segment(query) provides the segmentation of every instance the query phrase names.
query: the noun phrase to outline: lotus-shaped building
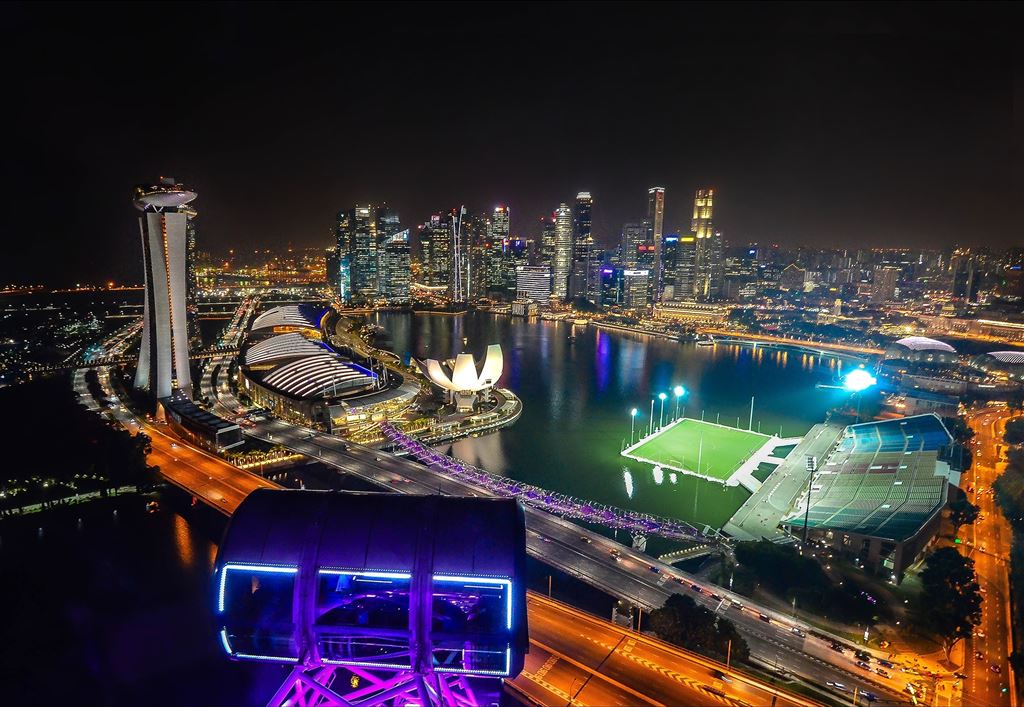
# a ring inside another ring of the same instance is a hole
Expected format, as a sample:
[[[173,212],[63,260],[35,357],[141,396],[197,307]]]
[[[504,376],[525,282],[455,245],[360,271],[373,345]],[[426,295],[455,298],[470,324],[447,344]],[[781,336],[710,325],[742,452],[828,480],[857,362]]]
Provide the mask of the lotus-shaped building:
[[[478,397],[487,393],[497,382],[503,372],[503,355],[499,343],[488,346],[482,367],[478,370],[477,363],[471,353],[459,353],[453,362],[449,361],[443,363],[431,358],[419,364],[421,368],[433,383],[448,393],[449,402],[454,403],[460,412],[471,411]]]

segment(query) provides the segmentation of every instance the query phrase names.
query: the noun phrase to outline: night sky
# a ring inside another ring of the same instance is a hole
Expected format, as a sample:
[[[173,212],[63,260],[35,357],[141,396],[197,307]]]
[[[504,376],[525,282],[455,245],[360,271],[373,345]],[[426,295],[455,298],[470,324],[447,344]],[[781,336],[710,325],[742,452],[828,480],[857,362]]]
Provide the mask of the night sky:
[[[639,5],[399,5],[33,5],[0,6],[0,54],[4,68],[3,244],[0,283],[140,281],[141,266],[131,187],[170,174],[198,190],[200,248],[328,245],[334,213],[356,202],[388,201],[410,226],[460,202],[475,210],[510,204],[513,232],[535,235],[539,217],[584,189],[595,195],[594,232],[602,243],[616,240],[623,222],[643,218],[647,186],[666,186],[666,229],[687,225],[693,189],[705,184],[717,187],[716,222],[730,244],[755,240],[823,246],[1022,245],[1020,169],[1021,100],[1019,12],[1013,5]]]

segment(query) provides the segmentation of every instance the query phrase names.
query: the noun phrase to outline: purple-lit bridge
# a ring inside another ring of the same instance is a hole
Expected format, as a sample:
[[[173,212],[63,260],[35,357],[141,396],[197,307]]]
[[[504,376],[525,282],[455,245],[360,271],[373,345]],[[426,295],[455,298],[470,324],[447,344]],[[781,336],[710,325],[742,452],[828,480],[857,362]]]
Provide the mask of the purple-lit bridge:
[[[705,544],[727,545],[726,538],[714,532],[706,533],[682,521],[642,513],[580,499],[493,474],[487,471],[440,453],[400,431],[389,422],[381,424],[382,431],[390,441],[413,457],[436,471],[485,488],[497,496],[513,497],[530,506],[559,516],[638,534],[660,536],[671,540]]]

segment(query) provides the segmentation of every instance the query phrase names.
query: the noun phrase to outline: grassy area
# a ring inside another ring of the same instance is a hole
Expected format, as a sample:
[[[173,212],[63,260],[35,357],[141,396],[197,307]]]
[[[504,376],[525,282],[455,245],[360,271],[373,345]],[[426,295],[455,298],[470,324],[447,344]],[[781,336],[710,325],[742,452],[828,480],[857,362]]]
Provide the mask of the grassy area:
[[[663,465],[695,472],[724,481],[729,478],[742,463],[767,442],[768,436],[690,419],[685,419],[633,450],[632,455]]]

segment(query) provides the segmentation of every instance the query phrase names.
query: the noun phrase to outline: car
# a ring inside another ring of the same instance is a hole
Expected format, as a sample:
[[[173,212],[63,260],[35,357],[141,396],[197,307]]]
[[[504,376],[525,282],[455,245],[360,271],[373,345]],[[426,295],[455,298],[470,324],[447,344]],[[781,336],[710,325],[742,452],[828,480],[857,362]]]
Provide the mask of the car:
[[[715,593],[710,593],[710,598],[717,601],[721,600],[722,598],[721,596]]]
[[[980,661],[984,660],[984,655],[982,651],[975,651],[974,656],[976,660]]]
[[[719,670],[716,670],[712,672],[713,677],[726,683],[732,683],[732,679],[724,672]]]
[[[691,590],[692,590],[698,593],[702,593],[702,589],[699,585],[695,584],[691,584],[690,586]]]
[[[770,618],[767,614],[760,613],[759,616],[760,620],[767,623],[771,623]]]
[[[891,678],[891,674],[887,671],[881,668],[877,668],[875,672],[879,675],[885,678]]]
[[[989,669],[992,673],[996,673],[997,674],[1001,673],[1001,668],[1000,666],[996,664],[992,664]]]
[[[675,581],[679,583],[679,584],[686,585],[687,582],[685,578],[681,577],[674,577]]]
[[[649,565],[649,570],[653,573],[660,573],[660,569],[653,565]]]
[[[832,642],[830,646],[831,650],[832,650],[839,653],[844,653],[844,649],[843,648],[840,644],[836,642]]]
[[[867,701],[871,702],[875,702],[879,699],[877,695],[869,691],[864,691],[860,693],[862,697],[864,697]]]
[[[737,601],[733,600],[732,602],[731,600],[731,607],[736,609],[741,610],[744,608],[743,604]]]
[[[177,449],[178,447],[178,445],[176,443],[172,442],[171,441],[170,446],[173,449]]]
[[[960,680],[966,680],[968,676],[964,673],[960,672],[954,672],[953,674],[955,678],[959,679]]]
[[[879,665],[885,668],[894,668],[894,664],[891,662],[887,660],[879,659],[877,661]]]
[[[869,664],[863,661],[858,660],[856,663],[857,667],[870,671],[871,669]]]
[[[850,692],[849,688],[844,684],[839,682],[827,681],[826,684],[829,687],[837,691],[842,692]]]
[[[587,543],[588,544],[592,544],[592,539],[586,536],[581,536],[580,538],[581,542]]]
[[[978,631],[974,633],[974,637],[984,639],[986,635],[983,631]]]
[[[806,637],[806,633],[798,627],[793,627],[789,630],[795,635],[802,638]]]
[[[855,657],[861,660],[866,662],[870,662],[871,658],[871,654],[863,650],[856,650],[854,653]]]

